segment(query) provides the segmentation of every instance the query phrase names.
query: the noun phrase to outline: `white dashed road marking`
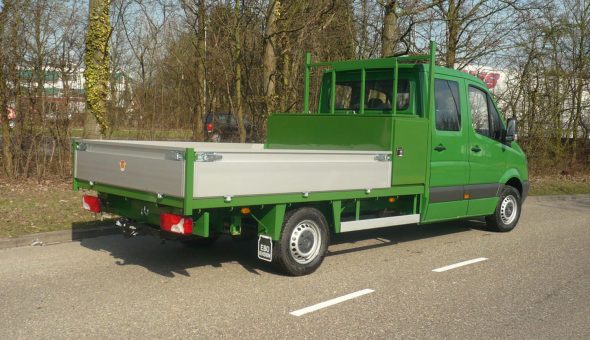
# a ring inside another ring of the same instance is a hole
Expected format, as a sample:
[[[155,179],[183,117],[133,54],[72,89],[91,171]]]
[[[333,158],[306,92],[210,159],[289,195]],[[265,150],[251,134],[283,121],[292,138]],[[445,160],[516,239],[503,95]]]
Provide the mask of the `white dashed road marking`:
[[[320,309],[328,307],[342,302],[374,292],[374,290],[370,289],[365,289],[352,293],[339,297],[323,302],[301,309],[289,313],[295,316],[299,316],[316,311]]]
[[[479,262],[487,260],[487,258],[478,258],[461,262],[454,264],[442,267],[432,270],[434,272],[442,272],[460,267]]]

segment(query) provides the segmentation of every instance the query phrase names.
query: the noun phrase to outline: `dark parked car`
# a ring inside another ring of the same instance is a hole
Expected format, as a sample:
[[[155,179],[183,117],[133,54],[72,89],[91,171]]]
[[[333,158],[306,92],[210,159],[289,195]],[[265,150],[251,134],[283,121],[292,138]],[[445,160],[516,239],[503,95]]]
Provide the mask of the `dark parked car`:
[[[238,122],[235,116],[229,112],[210,112],[205,116],[204,125],[208,141],[221,142],[221,141],[230,142],[239,141],[239,135]],[[244,123],[247,135],[249,135],[251,126],[249,120],[244,120]]]

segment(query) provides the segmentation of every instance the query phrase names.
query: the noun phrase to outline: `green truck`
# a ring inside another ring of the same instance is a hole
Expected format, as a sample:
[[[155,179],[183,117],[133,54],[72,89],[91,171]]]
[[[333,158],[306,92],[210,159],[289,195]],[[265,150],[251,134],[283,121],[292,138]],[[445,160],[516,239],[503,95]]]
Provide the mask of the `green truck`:
[[[526,156],[516,142],[515,119],[503,121],[494,100],[481,80],[465,73],[435,65],[435,44],[431,43],[429,55],[396,57],[371,60],[312,63],[310,55],[306,55],[304,112],[296,114],[274,114],[269,117],[266,144],[248,144],[146,141],[73,140],[73,190],[86,189],[96,191],[98,196],[83,195],[83,207],[95,213],[104,212],[121,216],[117,223],[126,235],[154,234],[195,246],[210,244],[221,234],[258,237],[258,258],[273,263],[290,275],[307,275],[319,267],[327,251],[331,234],[409,224],[420,224],[483,216],[491,228],[505,233],[516,227],[529,186]],[[317,108],[310,112],[310,73],[313,67],[323,69]]]

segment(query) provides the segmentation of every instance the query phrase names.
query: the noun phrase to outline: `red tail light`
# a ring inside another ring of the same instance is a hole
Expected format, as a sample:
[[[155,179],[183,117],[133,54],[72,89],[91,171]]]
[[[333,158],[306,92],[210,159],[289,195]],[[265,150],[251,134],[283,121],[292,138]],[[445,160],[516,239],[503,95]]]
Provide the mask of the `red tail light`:
[[[82,200],[84,209],[95,213],[99,213],[101,210],[101,203],[99,198],[94,196],[88,195],[84,195]]]
[[[213,127],[212,123],[208,123],[206,129],[207,127],[207,132],[209,132],[209,133],[213,131]]]
[[[162,213],[160,216],[160,225],[162,230],[168,231],[173,233],[184,234],[188,235],[192,234],[193,226],[193,222],[192,218],[173,214],[169,213]]]

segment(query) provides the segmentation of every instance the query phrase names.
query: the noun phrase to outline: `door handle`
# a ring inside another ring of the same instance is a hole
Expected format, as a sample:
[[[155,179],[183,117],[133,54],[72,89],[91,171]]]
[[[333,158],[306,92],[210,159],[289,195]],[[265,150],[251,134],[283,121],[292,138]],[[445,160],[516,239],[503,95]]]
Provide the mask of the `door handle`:
[[[441,144],[440,144],[434,148],[434,150],[440,152],[446,150],[446,147]]]
[[[481,151],[481,148],[480,147],[476,145],[477,146],[472,147],[471,150],[476,153],[477,153]]]

